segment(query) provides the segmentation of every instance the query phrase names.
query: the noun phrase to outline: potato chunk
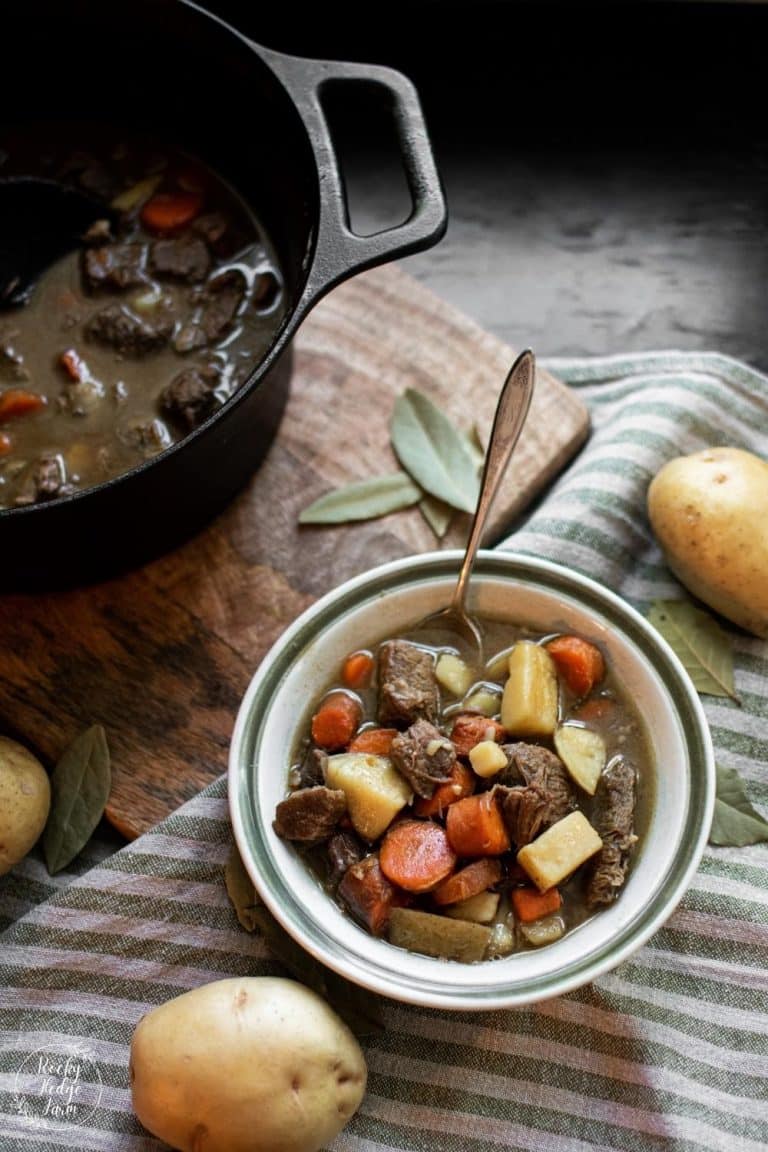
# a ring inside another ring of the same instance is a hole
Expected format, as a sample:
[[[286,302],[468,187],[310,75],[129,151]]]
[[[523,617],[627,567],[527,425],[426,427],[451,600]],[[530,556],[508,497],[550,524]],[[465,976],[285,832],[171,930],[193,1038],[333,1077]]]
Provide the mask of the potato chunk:
[[[556,751],[575,783],[590,795],[594,795],[601,775],[606,763],[606,750],[605,743],[601,735],[593,730],[572,724],[564,724],[555,731],[554,742]]]
[[[518,641],[509,656],[509,675],[504,686],[501,708],[501,723],[510,735],[517,737],[546,737],[552,735],[557,724],[558,714],[558,681],[556,667],[552,658],[545,648],[530,641]]]
[[[472,671],[461,657],[451,653],[444,652],[439,655],[436,665],[435,675],[439,684],[453,695],[459,698],[463,697],[470,687],[472,682]]]
[[[506,755],[500,746],[493,740],[482,740],[469,751],[470,762],[475,773],[482,778],[489,778],[506,768],[508,763]]]
[[[558,821],[535,840],[520,850],[517,855],[518,862],[541,892],[559,884],[576,870],[583,863],[603,847],[601,838],[581,811],[577,810]]]
[[[340,789],[345,793],[349,817],[356,832],[366,841],[374,841],[384,832],[398,812],[410,802],[412,795],[409,785],[394,767],[389,757],[360,753],[343,753],[328,757],[325,767],[325,782],[329,788]]]
[[[501,895],[487,890],[448,906],[444,909],[444,913],[453,918],[481,924],[490,924],[496,915]]]
[[[389,926],[389,940],[394,945],[430,956],[465,962],[475,962],[483,959],[491,937],[491,930],[483,925],[407,908],[397,907],[392,909]]]

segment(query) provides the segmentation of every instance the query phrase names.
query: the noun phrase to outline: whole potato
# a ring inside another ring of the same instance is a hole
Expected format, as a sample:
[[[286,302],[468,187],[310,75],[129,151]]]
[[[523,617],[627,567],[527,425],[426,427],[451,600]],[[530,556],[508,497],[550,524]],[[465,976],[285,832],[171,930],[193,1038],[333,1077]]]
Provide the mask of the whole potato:
[[[27,854],[39,838],[45,826],[50,808],[51,793],[48,775],[36,757],[21,745],[10,739],[0,736],[0,875],[4,874]]]
[[[672,571],[691,593],[728,619],[759,636],[768,638],[768,463],[744,450],[719,446],[669,461],[654,477],[648,491],[648,510],[651,526]]]
[[[248,977],[216,981],[182,995],[149,1012],[138,1024],[131,1043],[130,1073],[133,1107],[140,1121],[152,1133],[182,1152],[314,1152],[332,1140],[356,1111],[365,1091],[367,1072],[363,1054],[353,1034],[320,997],[301,984],[288,979]]]

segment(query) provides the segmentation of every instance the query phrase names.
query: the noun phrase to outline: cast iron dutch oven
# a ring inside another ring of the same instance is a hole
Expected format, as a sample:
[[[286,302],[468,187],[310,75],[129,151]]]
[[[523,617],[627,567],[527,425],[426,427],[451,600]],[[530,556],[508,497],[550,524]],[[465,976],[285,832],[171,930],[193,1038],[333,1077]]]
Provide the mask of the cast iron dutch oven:
[[[270,350],[231,400],[200,428],[152,460],[100,486],[48,503],[0,511],[0,587],[21,589],[99,578],[142,562],[187,537],[221,509],[252,474],[276,432],[289,390],[291,340],[303,318],[325,292],[355,272],[434,244],[446,229],[445,205],[417,96],[409,80],[389,68],[295,58],[260,47],[205,10],[183,0],[131,0],[130,4],[103,3],[98,0],[24,0],[3,32],[3,87],[17,97],[8,118],[61,120],[63,132],[74,120],[102,121],[152,130],[204,158],[253,204],[278,250],[286,283],[288,314]],[[324,94],[344,84],[352,100],[359,85],[377,85],[391,105],[412,200],[412,214],[402,226],[362,238],[351,232],[342,180],[323,111]]]

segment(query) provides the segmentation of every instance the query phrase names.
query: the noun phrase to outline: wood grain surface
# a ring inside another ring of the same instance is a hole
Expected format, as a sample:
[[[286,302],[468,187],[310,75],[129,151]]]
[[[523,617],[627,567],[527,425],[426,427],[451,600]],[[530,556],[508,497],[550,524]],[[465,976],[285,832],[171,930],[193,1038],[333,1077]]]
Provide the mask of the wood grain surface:
[[[185,545],[140,570],[96,586],[43,595],[0,597],[0,728],[35,748],[49,766],[81,728],[95,721],[105,725],[113,761],[113,787],[106,816],[129,839],[141,833],[226,770],[228,744],[241,695],[262,656],[290,622],[317,597],[353,575],[396,557],[464,543],[470,517],[459,514],[440,545],[416,508],[357,525],[299,528],[298,512],[319,495],[339,484],[396,469],[389,444],[388,424],[395,398],[409,385],[423,390],[462,426],[488,433],[499,389],[513,358],[512,350],[393,266],[368,272],[339,287],[317,306],[298,334],[291,397],[278,437],[252,482],[217,520]],[[495,505],[485,544],[498,539],[579,448],[589,429],[583,402],[546,372],[540,371],[527,425]]]

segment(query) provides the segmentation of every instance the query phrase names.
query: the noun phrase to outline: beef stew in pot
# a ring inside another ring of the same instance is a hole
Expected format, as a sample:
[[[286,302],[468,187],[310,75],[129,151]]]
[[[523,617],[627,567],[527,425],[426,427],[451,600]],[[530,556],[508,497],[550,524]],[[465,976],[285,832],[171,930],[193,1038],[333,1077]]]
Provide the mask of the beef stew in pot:
[[[485,619],[485,649],[498,653],[482,667],[473,667],[468,654],[432,645],[428,632],[406,633],[349,655],[313,711],[308,730],[301,732],[289,778],[289,792],[275,812],[274,831],[297,847],[328,892],[360,926],[398,946],[444,959],[472,962],[490,960],[554,942],[618,899],[648,819],[652,778],[648,744],[641,720],[598,645],[572,634],[533,634],[523,627]]]
[[[0,510],[45,501],[86,489],[125,472],[183,438],[205,421],[241,386],[272,344],[285,314],[282,278],[274,249],[251,210],[222,178],[201,162],[162,141],[145,137],[89,138],[74,130],[64,135],[82,142],[76,151],[60,147],[61,127],[55,136],[29,130],[10,136],[0,152],[0,176],[32,175],[73,185],[104,202],[104,212],[83,235],[81,246],[44,271],[28,303],[0,312]]]

